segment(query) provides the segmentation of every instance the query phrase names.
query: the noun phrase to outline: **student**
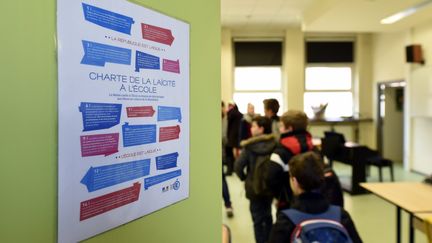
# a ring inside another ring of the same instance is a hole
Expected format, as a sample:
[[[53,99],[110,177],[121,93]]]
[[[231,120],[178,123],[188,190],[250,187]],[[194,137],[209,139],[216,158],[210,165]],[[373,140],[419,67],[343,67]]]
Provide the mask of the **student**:
[[[289,160],[295,155],[313,150],[312,137],[306,130],[308,123],[308,117],[303,111],[293,110],[289,110],[280,117],[279,128],[281,134],[278,146],[276,148],[270,158],[271,162],[269,166],[267,185],[272,189],[274,197],[278,200],[277,205],[277,209],[280,210],[289,207],[290,199],[292,196],[292,192],[289,185],[288,166]]]
[[[227,138],[226,137],[227,124],[226,113],[225,104],[222,100],[221,105],[222,129],[222,135],[221,133],[222,141],[222,194],[226,211],[226,214],[228,218],[232,218],[234,216],[233,211],[232,204],[230,199],[230,195],[228,185],[226,181],[225,174],[223,171],[223,166],[226,162],[226,157],[225,148],[227,141],[226,143]]]
[[[278,100],[273,98],[269,99],[267,99],[263,100],[264,108],[264,115],[272,120],[272,132],[278,140],[280,135],[278,123],[279,123],[279,117],[277,114],[279,110],[280,106]]]
[[[263,194],[257,191],[256,184],[260,178],[259,177],[257,167],[260,159],[264,159],[260,161],[269,163],[269,157],[276,145],[275,137],[271,133],[271,120],[266,117],[258,116],[252,120],[251,131],[252,137],[242,142],[241,145],[243,149],[239,157],[235,163],[235,172],[245,184],[246,197],[250,200],[250,210],[254,226],[255,239],[257,243],[263,243],[267,242],[271,230],[272,222],[271,208],[272,198],[272,194]],[[263,160],[267,157],[267,161]]]
[[[227,170],[226,175],[231,175],[233,171],[233,165],[235,160],[238,156],[240,150],[239,131],[241,119],[243,118],[243,114],[239,112],[237,105],[232,101],[228,103],[227,122],[227,143],[225,148],[226,150],[226,158]]]
[[[308,152],[296,156],[290,160],[289,164],[290,170],[290,175],[289,182],[295,197],[291,205],[291,209],[278,212],[277,219],[270,236],[269,243],[282,243],[291,242],[292,238],[297,234],[292,234],[296,226],[288,215],[302,215],[301,217],[295,216],[294,217],[300,218],[306,215],[307,219],[331,219],[340,223],[351,239],[355,243],[362,242],[353,222],[349,214],[343,208],[335,206],[331,206],[325,198],[317,190],[323,182],[324,178],[323,164],[320,156],[314,152]],[[325,235],[328,241],[335,242],[335,239],[330,239]]]
[[[243,117],[240,123],[239,136],[239,140],[240,142],[249,138],[252,136],[250,130],[253,118],[254,118],[258,115],[255,114],[255,108],[253,104],[249,103],[248,102],[247,109],[247,113],[243,115]]]

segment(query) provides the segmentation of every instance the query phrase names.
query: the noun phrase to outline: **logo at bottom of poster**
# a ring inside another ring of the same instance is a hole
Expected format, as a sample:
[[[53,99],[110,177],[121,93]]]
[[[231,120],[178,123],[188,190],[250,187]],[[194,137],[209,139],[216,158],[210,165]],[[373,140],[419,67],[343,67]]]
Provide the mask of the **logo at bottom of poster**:
[[[167,192],[171,190],[178,190],[180,187],[180,183],[178,179],[175,182],[169,185],[167,185],[163,187],[162,187],[161,191],[162,189],[162,192]]]

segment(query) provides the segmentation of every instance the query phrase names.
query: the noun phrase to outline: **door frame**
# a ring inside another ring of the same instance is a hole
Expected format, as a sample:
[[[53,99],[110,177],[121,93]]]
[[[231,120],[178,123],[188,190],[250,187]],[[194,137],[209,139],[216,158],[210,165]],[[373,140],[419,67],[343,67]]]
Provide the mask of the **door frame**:
[[[377,112],[376,114],[377,118],[376,133],[377,134],[376,139],[377,137],[376,143],[378,152],[382,155],[383,153],[383,119],[381,116],[381,98],[384,94],[385,96],[385,90],[386,88],[395,87],[399,87],[403,88],[404,92],[404,97],[406,97],[406,81],[401,79],[401,80],[386,81],[378,82],[377,85]],[[405,126],[403,126],[403,129],[405,129]],[[405,109],[404,112],[406,112]]]

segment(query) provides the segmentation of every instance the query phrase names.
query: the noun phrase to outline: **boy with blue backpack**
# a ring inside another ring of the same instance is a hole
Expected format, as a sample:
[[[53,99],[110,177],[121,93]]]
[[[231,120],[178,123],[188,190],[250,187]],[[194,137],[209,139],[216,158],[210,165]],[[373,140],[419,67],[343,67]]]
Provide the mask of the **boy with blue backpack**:
[[[301,242],[304,243],[311,242],[330,243],[361,243],[362,241],[349,214],[342,208],[338,206],[330,205],[327,199],[318,191],[324,180],[324,168],[321,157],[313,152],[306,152],[292,158],[289,162],[289,181],[294,197],[289,209],[285,209],[278,212],[276,223],[273,225],[269,240],[269,243]]]

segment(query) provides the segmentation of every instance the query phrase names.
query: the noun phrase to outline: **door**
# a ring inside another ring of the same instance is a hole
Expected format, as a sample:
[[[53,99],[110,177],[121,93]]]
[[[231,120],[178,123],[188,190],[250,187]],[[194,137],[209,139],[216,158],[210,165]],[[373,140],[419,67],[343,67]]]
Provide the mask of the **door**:
[[[378,108],[377,147],[382,156],[391,160],[397,163],[403,163],[403,151],[404,107],[404,93],[405,81],[397,81],[395,82],[383,82],[378,84]]]

